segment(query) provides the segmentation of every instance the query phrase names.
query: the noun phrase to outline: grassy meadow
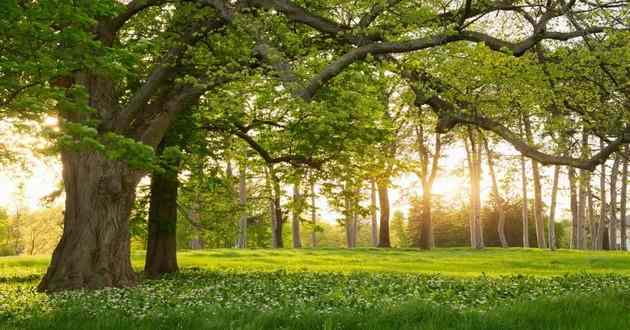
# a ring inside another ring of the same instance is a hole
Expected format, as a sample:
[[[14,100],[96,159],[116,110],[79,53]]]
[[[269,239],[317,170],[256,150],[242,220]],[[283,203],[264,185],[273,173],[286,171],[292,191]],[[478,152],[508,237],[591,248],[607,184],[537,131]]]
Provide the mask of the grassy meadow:
[[[178,257],[182,272],[156,280],[141,279],[135,288],[114,288],[96,291],[78,291],[47,295],[35,292],[34,287],[47,266],[50,257],[0,257],[0,329],[309,329],[625,329],[630,327],[630,254],[622,252],[560,250],[553,252],[534,249],[488,249],[479,251],[463,248],[426,251],[391,249],[359,249],[241,250],[227,249],[181,252]],[[133,264],[140,272],[143,264],[142,251],[133,254]]]

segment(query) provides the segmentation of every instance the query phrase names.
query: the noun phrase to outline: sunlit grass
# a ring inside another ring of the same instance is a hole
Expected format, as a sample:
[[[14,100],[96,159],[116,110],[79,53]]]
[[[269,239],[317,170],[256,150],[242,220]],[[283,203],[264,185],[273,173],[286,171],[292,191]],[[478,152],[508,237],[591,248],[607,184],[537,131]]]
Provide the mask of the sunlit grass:
[[[137,287],[86,292],[78,291],[49,296],[34,291],[34,287],[50,262],[47,256],[0,257],[0,329],[315,329],[616,329],[629,329],[630,291],[630,254],[619,252],[561,250],[553,252],[536,249],[489,249],[478,251],[465,248],[451,248],[428,251],[389,249],[316,249],[244,250],[226,249],[179,252],[178,257],[182,272],[156,281],[142,279]],[[144,251],[134,251],[132,258],[134,267],[140,272],[143,265]]]

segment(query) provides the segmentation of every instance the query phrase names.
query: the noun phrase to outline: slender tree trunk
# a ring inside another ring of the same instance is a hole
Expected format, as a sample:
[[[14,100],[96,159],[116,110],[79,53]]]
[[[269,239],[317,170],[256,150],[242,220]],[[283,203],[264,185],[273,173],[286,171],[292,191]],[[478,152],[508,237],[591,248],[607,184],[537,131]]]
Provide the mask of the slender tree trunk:
[[[381,178],[377,181],[378,195],[379,193],[380,214],[380,218],[379,247],[387,248],[391,248],[390,239],[389,224],[390,210],[388,190],[389,180],[388,178]]]
[[[527,248],[530,247],[529,240],[529,235],[528,212],[528,195],[527,182],[526,163],[524,155],[521,155],[521,172],[522,194],[522,216],[523,238],[522,236],[523,247]]]
[[[272,197],[271,200],[272,226],[272,248],[283,248],[283,239],[282,235],[283,229],[283,222],[281,206],[280,200],[281,196],[281,190],[279,181],[274,170],[272,166],[269,166],[268,177],[271,187],[271,193]]]
[[[483,141],[484,146],[487,156],[487,161],[488,167],[492,182],[492,189],[493,193],[496,203],[496,207],[498,215],[498,222],[497,231],[501,246],[504,248],[508,248],[508,244],[505,232],[505,218],[504,201],[502,197],[499,192],[498,184],[495,171],[494,169],[493,156],[488,144],[487,139],[484,138]]]
[[[568,172],[568,176],[570,187],[570,206],[572,219],[571,236],[571,248],[578,248],[577,234],[579,221],[578,210],[578,201],[576,183],[576,175],[574,167],[569,167]]]
[[[344,201],[345,215],[344,226],[346,235],[346,239],[347,247],[350,248],[354,248],[352,237],[352,231],[353,223],[352,225],[353,217],[353,212],[351,204],[350,197],[346,195],[345,197],[344,195]]]
[[[311,182],[311,219],[313,227],[311,235],[312,247],[317,247],[317,238],[316,234],[317,230],[317,215],[316,204],[315,185],[315,181]]]
[[[483,249],[484,247],[483,230],[481,220],[481,192],[480,188],[481,178],[481,146],[477,134],[475,134],[473,130],[469,130],[470,148],[470,159],[469,163],[470,167],[470,180],[471,190],[470,194],[471,214],[471,247],[477,249]]]
[[[555,250],[557,246],[555,228],[555,217],[557,205],[557,197],[559,181],[560,170],[560,166],[556,165],[554,168],[553,182],[552,187],[550,208],[549,223],[548,222],[549,247],[551,250]]]
[[[370,193],[371,191],[370,200],[370,205],[371,227],[371,240],[372,246],[378,246],[378,227],[377,218],[376,195],[376,185],[374,180],[370,180]]]
[[[301,205],[302,201],[301,200],[300,185],[296,183],[294,186],[293,197],[294,204],[292,222],[292,240],[293,248],[302,248],[300,233],[300,227]]]
[[[536,230],[537,244],[538,248],[545,248],[547,247],[544,228],[544,221],[542,199],[541,174],[540,176],[539,163],[532,159],[532,167],[534,187],[534,218]]]
[[[629,162],[628,158],[630,155],[628,145],[624,149],[624,156],[622,169],[621,194],[620,208],[621,220],[620,224],[621,234],[621,249],[625,251],[628,250],[627,237],[627,224],[628,220],[627,215],[627,194],[628,172]]]
[[[151,184],[150,207],[148,221],[148,240],[144,273],[151,278],[156,278],[163,274],[177,272],[178,268],[176,252],[177,201],[179,181],[177,177],[178,171],[167,169],[164,174],[153,173],[151,180]]]
[[[586,174],[584,170],[580,170],[578,180],[578,202],[576,232],[576,249],[585,249],[585,239],[584,230],[586,221],[587,199],[587,190],[586,186],[587,184]]]
[[[618,248],[617,235],[618,224],[617,211],[617,202],[618,198],[617,193],[617,183],[619,171],[620,159],[619,155],[616,155],[614,160],[613,165],[610,176],[610,203],[609,207],[610,217],[609,225],[608,229],[609,247],[611,250],[615,250]]]
[[[609,249],[608,245],[607,230],[607,222],[606,217],[607,211],[606,207],[607,203],[606,194],[606,166],[605,161],[600,167],[600,218],[598,227],[597,240],[597,245],[598,249]],[[600,139],[600,149],[604,149],[604,141]]]
[[[38,287],[40,291],[52,292],[69,289],[116,287],[132,286],[135,282],[135,276],[130,260],[130,247],[128,221],[135,197],[135,189],[142,174],[129,169],[124,162],[110,160],[100,154],[92,152],[79,152],[63,151],[61,155],[63,166],[63,178],[66,195],[63,233],[61,239],[54,252],[50,266]]]
[[[239,168],[239,206],[240,210],[239,227],[239,234],[237,248],[247,248],[247,239],[248,225],[247,220],[248,216],[246,208],[247,204],[247,169],[245,161],[241,161]]]
[[[596,224],[594,220],[594,208],[593,201],[592,182],[591,172],[587,173],[588,177],[587,194],[587,215],[586,217],[588,221],[588,231],[590,232],[591,242],[591,249],[595,250],[596,248],[594,244],[596,240]],[[586,242],[584,247],[586,249]],[[586,234],[584,238],[586,240]]]

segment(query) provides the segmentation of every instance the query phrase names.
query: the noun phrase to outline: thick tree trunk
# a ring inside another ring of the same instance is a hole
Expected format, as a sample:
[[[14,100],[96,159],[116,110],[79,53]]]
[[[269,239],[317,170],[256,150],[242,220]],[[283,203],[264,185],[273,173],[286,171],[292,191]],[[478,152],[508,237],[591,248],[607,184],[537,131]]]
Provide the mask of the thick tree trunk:
[[[548,227],[548,233],[549,237],[548,240],[550,250],[555,250],[557,246],[555,228],[555,217],[557,205],[557,197],[559,181],[560,170],[560,166],[556,165],[554,169],[551,197],[550,210],[549,220]]]
[[[628,153],[628,146],[626,146],[624,150],[624,155],[625,157],[623,161],[622,171],[621,192],[620,210],[621,220],[620,224],[621,234],[621,242],[620,242],[622,251],[628,250],[627,237],[627,196],[628,170],[630,153]]]
[[[371,227],[371,242],[372,246],[378,246],[378,227],[377,218],[376,195],[376,185],[373,179],[370,182],[370,193],[371,191],[370,200],[370,205]]]
[[[177,171],[167,170],[164,174],[153,173],[151,180],[151,184],[150,207],[148,221],[148,240],[144,273],[151,278],[156,278],[163,274],[177,272],[178,268],[176,252],[177,198],[179,182],[177,176]]]
[[[532,167],[534,187],[534,208],[533,212],[536,230],[537,244],[538,248],[547,248],[544,227],[543,207],[542,202],[542,195],[541,178],[538,161],[532,160]]]
[[[618,248],[617,235],[618,224],[617,211],[617,202],[618,198],[617,191],[617,183],[619,171],[620,159],[619,155],[616,155],[611,172],[610,177],[610,202],[609,207],[610,219],[608,229],[609,248],[612,250],[616,250]]]
[[[577,229],[579,224],[578,207],[579,207],[578,202],[576,183],[576,175],[574,167],[569,167],[568,172],[568,176],[570,188],[570,206],[572,222],[571,225],[571,240],[570,247],[574,249],[578,248],[577,233]]]
[[[76,152],[64,151],[61,156],[63,165],[63,177],[66,196],[63,235],[53,254],[51,263],[44,277],[38,287],[39,291],[51,292],[69,289],[116,287],[132,286],[135,282],[135,276],[130,260],[130,250],[128,220],[135,197],[135,189],[141,176],[138,172],[130,170],[125,163],[106,159],[103,155],[91,152]]]
[[[247,236],[248,226],[247,220],[248,216],[246,208],[247,204],[247,169],[244,161],[242,161],[239,167],[239,205],[240,209],[239,226],[239,236],[237,242],[237,248],[247,248]]]
[[[390,240],[389,224],[390,210],[388,190],[388,186],[389,182],[388,178],[382,178],[377,181],[377,185],[379,198],[380,212],[380,223],[379,240],[378,247],[389,248],[391,247]]]
[[[302,248],[300,233],[300,227],[301,205],[301,199],[300,188],[299,184],[295,184],[293,188],[294,189],[293,194],[293,199],[294,205],[292,217],[292,242],[293,248]]]
[[[522,241],[523,247],[527,248],[530,247],[529,240],[529,235],[528,212],[528,196],[527,181],[526,164],[524,155],[521,155],[521,174],[522,196],[522,228],[523,226],[522,233]]]

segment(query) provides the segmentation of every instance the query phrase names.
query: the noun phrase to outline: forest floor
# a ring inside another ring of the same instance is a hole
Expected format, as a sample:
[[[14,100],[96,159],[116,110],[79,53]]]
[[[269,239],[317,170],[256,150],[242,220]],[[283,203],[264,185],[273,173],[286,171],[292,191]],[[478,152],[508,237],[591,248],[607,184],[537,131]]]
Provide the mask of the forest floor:
[[[178,254],[181,272],[158,280],[141,279],[138,287],[92,291],[78,291],[47,295],[35,292],[34,287],[46,268],[50,257],[0,257],[0,329],[421,329],[630,329],[630,253],[618,252],[560,250],[553,252],[534,249],[488,249],[479,251],[463,248],[424,251],[397,249],[328,249],[242,250],[226,249],[182,252]],[[142,267],[143,254],[136,251],[131,259],[139,271]]]

